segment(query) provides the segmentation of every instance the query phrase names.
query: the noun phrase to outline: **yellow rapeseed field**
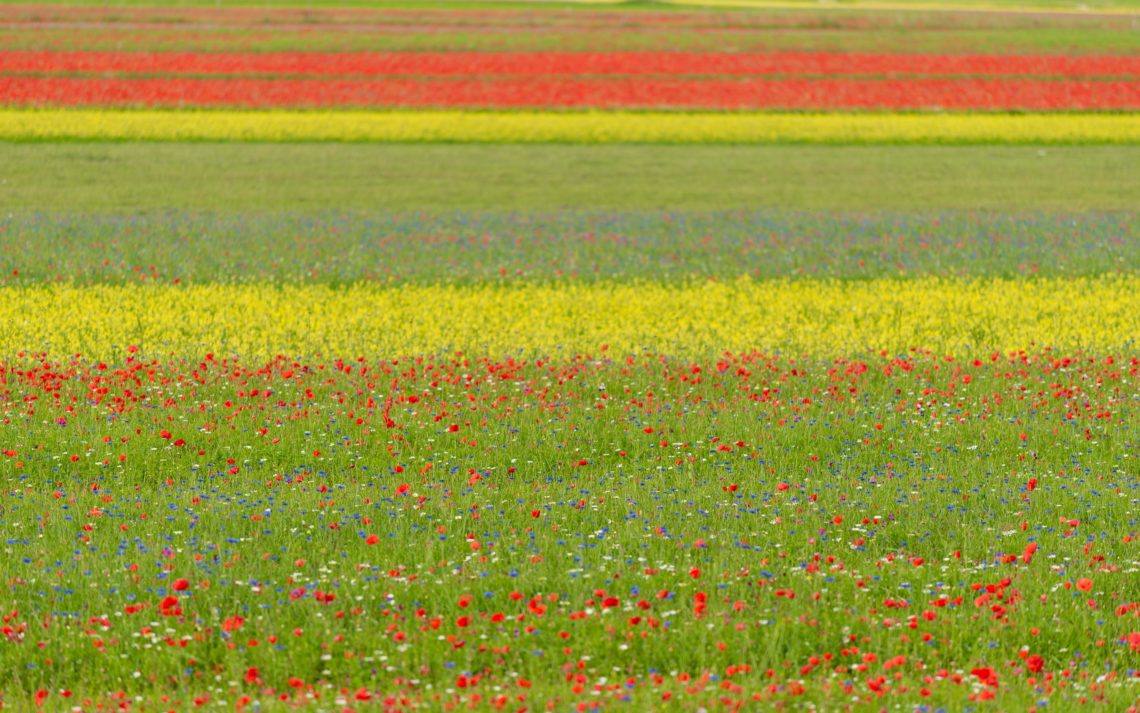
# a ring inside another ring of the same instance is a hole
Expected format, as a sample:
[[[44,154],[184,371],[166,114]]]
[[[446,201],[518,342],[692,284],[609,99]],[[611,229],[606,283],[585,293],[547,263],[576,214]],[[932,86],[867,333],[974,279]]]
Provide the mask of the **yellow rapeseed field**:
[[[915,346],[957,355],[1047,347],[1112,351],[1140,338],[1140,275],[1067,279],[939,279],[844,281],[796,280],[711,282],[668,285],[652,282],[437,286],[216,284],[171,286],[121,285],[86,286],[50,285],[0,288],[0,354],[8,358],[26,352],[113,358],[130,344],[152,353],[200,354],[209,351],[255,357],[274,355],[385,356],[461,351],[494,355],[595,352],[603,343],[619,354],[650,350],[693,356],[752,349],[827,356],[874,350],[900,351]]]
[[[944,144],[999,143],[1073,143],[1140,144],[1140,114],[842,114],[674,112],[380,111],[346,111],[140,110],[0,109],[0,140],[123,140],[182,141],[186,140],[399,142],[726,143],[921,143]]]

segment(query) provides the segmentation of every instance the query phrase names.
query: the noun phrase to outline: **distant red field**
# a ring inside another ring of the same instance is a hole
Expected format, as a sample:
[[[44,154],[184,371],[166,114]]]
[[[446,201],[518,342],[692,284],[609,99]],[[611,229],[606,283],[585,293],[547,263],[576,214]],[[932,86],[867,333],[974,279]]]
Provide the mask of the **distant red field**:
[[[400,75],[434,77],[503,75],[521,77],[560,75],[732,75],[935,75],[1019,75],[1073,78],[1100,77],[1140,78],[1140,56],[979,55],[799,52],[743,53],[646,52],[578,52],[488,53],[482,52],[278,53],[90,52],[11,51],[0,53],[0,73],[257,74],[358,77]]]
[[[351,79],[175,78],[100,78],[0,76],[0,97],[7,105],[104,106],[359,107],[566,108],[787,109],[822,110],[860,109],[1043,110],[1127,110],[1140,108],[1140,83],[1129,81],[1101,81],[1009,79],[680,79],[676,78],[552,79],[543,77],[495,79]]]
[[[779,109],[1124,110],[1140,107],[1140,57],[787,52],[757,53],[638,52],[584,53],[548,52],[523,53],[429,52],[339,53],[210,53],[13,51],[0,54],[0,101],[10,105],[42,105],[302,107],[625,108],[730,109]]]

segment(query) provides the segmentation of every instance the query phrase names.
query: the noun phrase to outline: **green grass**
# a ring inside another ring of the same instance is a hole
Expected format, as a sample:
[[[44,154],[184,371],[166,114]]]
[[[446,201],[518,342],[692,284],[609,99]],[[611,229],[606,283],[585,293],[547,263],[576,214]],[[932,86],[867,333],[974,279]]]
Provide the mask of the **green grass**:
[[[1105,29],[956,29],[928,32],[916,31],[904,24],[897,29],[873,29],[860,32],[819,29],[804,29],[738,34],[675,32],[646,33],[628,32],[583,32],[533,33],[508,31],[456,32],[340,33],[323,30],[256,33],[228,30],[193,33],[165,30],[109,29],[83,36],[70,29],[0,28],[0,44],[13,50],[70,51],[78,44],[87,51],[113,51],[129,48],[135,51],[247,51],[256,52],[447,51],[459,48],[469,51],[663,51],[667,50],[718,51],[730,46],[734,51],[929,52],[962,53],[1077,53],[1126,54],[1136,51],[1136,38],[1128,31]]]
[[[1132,210],[1140,203],[1140,148],[1066,147],[817,147],[354,145],[0,144],[4,167],[0,185],[0,204],[8,210],[151,212],[170,209],[224,212],[279,210],[312,211],[330,208],[365,210],[683,210],[776,208],[803,210],[897,210],[901,211],[978,210]]]
[[[1138,692],[1128,678],[1136,658],[1120,640],[1137,626],[1113,609],[1140,600],[1137,560],[1136,398],[1126,360],[1004,357],[951,361],[939,355],[864,356],[867,363],[764,356],[689,361],[601,355],[520,363],[465,358],[348,362],[279,359],[268,365],[148,355],[62,363],[6,362],[0,469],[6,582],[3,698],[14,710],[31,710],[35,690],[48,692],[48,710],[62,710],[61,690],[106,704],[122,689],[145,710],[187,709],[203,695],[208,710],[231,709],[242,694],[282,711],[281,693],[323,711],[340,691],[404,696],[430,711],[451,702],[491,711],[493,696],[560,707],[628,696],[631,710],[658,710],[667,691],[680,711],[713,706],[722,695],[757,705],[877,711],[886,703],[962,710],[979,690],[971,669],[993,666],[1001,682],[993,709],[1076,708],[1082,695],[1108,710],[1124,710]],[[1036,684],[1019,651],[1042,658]],[[867,684],[881,675],[893,691],[878,697]],[[176,607],[159,607],[181,578]],[[456,685],[463,675],[482,678],[473,688]]]
[[[615,12],[664,11],[690,11],[694,9],[706,9],[712,12],[723,11],[714,4],[707,5],[698,0],[688,3],[683,0],[672,2],[656,2],[652,0],[628,0],[624,2],[562,2],[558,0],[244,0],[169,0],[158,4],[151,0],[55,0],[50,4],[66,6],[95,5],[109,7],[211,7],[292,8],[323,8],[442,9],[517,9],[556,10],[606,10]],[[1090,0],[1086,2],[1071,0],[959,0],[892,0],[880,3],[876,0],[844,0],[841,10],[864,9],[873,12],[881,9],[881,5],[904,6],[918,10],[967,11],[979,8],[999,8],[1008,10],[1033,12],[1055,10],[1086,11],[1131,9],[1140,8],[1140,0]],[[806,8],[819,10],[815,0],[783,0],[776,2],[737,0],[738,6],[763,9],[767,6],[781,7],[790,4],[802,4]],[[0,0],[0,4],[27,4],[20,0]]]

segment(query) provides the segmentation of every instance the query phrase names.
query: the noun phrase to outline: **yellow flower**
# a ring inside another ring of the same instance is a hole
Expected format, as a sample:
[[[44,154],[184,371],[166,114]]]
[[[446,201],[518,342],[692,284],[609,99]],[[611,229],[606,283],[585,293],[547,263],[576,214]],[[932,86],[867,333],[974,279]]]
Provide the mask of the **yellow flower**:
[[[883,279],[864,281],[785,280],[673,284],[620,282],[462,286],[292,285],[84,286],[52,285],[0,288],[0,355],[45,351],[59,358],[79,353],[90,358],[112,358],[131,344],[153,353],[235,353],[246,357],[291,356],[389,356],[460,351],[493,355],[595,352],[604,343],[617,355],[647,350],[698,357],[747,350],[826,356],[884,350],[893,353],[916,347],[961,356],[1050,346],[1066,350],[1115,351],[1140,337],[1140,275],[1116,275],[1062,279]]]
[[[887,114],[865,113],[799,114],[795,113],[657,112],[393,111],[233,111],[0,109],[0,139],[29,141],[66,139],[181,141],[188,140],[398,142],[722,143],[837,143],[870,144],[1073,143],[1140,144],[1140,116],[1133,114]]]

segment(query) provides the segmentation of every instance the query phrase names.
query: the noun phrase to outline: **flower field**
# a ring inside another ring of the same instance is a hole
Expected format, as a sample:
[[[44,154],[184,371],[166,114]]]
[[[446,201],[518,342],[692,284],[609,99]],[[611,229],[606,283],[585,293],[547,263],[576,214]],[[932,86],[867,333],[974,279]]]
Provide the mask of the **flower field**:
[[[1140,711],[1140,273],[1140,65],[1129,2],[1102,10],[809,7],[730,8],[475,4],[376,7],[0,5],[0,711],[337,711]]]
[[[700,54],[696,53],[530,53],[242,54],[63,52],[12,52],[0,61],[0,94],[10,105],[47,105],[297,107],[372,107],[772,109],[1133,110],[1140,108],[1140,86],[1135,80],[1140,63],[1131,57],[1098,56],[1075,57],[895,55],[847,53]]]
[[[849,12],[840,7],[821,13],[812,8],[784,8],[769,12],[710,12],[674,7],[664,12],[613,12],[612,8],[576,7],[573,13],[549,12],[527,5],[444,7],[325,7],[321,10],[275,5],[202,7],[188,2],[158,7],[129,2],[109,6],[0,4],[0,37],[11,50],[42,52],[106,51],[111,52],[303,52],[307,53],[504,51],[527,52],[725,52],[896,52],[900,53],[1097,55],[1134,55],[1133,20],[1128,12],[946,12],[923,5],[910,12]],[[76,23],[82,23],[83,33],[75,32]]]
[[[851,109],[906,110],[941,108],[960,110],[1047,110],[1067,108],[1078,110],[1140,110],[1140,90],[1135,82],[972,79],[859,80],[849,79],[718,80],[655,79],[475,80],[434,81],[422,79],[339,80],[163,78],[121,79],[54,77],[6,77],[0,80],[0,93],[14,103],[35,106],[176,106],[187,103],[204,107],[384,107],[678,109]]]
[[[484,75],[529,76],[562,75],[742,75],[1022,75],[1067,78],[1133,78],[1140,70],[1140,59],[1131,56],[999,55],[946,55],[796,52],[742,53],[649,52],[592,52],[476,53],[472,52],[362,53],[319,53],[33,52],[12,50],[0,58],[0,71],[11,73],[69,74],[76,73],[257,75],[266,74],[317,76],[382,76],[403,75],[433,77]]]
[[[1135,114],[988,114],[981,116],[946,114],[854,114],[585,112],[571,113],[465,111],[303,112],[104,110],[0,110],[0,137],[21,141],[83,140],[236,141],[298,142],[305,141],[379,142],[580,143],[672,143],[707,144],[780,143],[835,144],[1140,144],[1140,121]]]
[[[121,351],[127,343],[154,353],[225,352],[266,359],[278,354],[405,354],[460,353],[534,355],[589,352],[603,345],[628,355],[643,349],[686,357],[750,351],[802,353],[825,357],[867,352],[895,352],[913,347],[967,356],[985,351],[1030,351],[1039,343],[1069,350],[1116,351],[1140,331],[1140,278],[1107,276],[1094,279],[977,280],[927,279],[838,282],[825,280],[739,280],[725,284],[656,284],[644,282],[499,286],[301,286],[249,285],[171,286],[136,285],[13,287],[3,288],[0,315],[8,328],[0,340],[0,350],[11,354],[36,341],[54,359],[74,353],[100,357]],[[31,314],[41,309],[56,315],[52,334]]]

